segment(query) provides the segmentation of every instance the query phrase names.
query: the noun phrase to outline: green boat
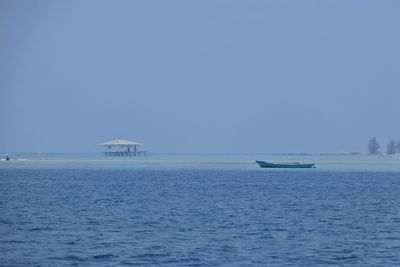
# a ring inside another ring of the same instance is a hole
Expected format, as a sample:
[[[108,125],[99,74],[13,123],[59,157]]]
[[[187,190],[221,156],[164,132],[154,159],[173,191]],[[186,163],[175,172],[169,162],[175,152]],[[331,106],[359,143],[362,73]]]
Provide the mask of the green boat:
[[[308,163],[304,164],[296,162],[292,163],[274,163],[263,161],[256,161],[258,165],[262,168],[313,168],[315,164],[316,163]]]

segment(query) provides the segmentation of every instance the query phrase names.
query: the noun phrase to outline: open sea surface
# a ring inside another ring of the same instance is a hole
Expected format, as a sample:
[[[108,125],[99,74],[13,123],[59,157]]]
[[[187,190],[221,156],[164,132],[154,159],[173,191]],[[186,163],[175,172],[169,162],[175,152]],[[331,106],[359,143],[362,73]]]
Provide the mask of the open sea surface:
[[[357,156],[261,155],[151,155],[141,158],[107,158],[93,154],[21,154],[10,156],[20,160],[0,161],[0,266],[268,266],[400,266],[400,156]],[[260,169],[254,160],[316,162],[317,169],[293,170]]]

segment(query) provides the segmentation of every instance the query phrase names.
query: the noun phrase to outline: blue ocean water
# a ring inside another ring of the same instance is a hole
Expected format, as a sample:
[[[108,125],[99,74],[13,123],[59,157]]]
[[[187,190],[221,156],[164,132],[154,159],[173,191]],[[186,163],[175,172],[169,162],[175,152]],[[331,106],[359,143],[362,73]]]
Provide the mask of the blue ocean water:
[[[318,163],[316,170],[267,170],[259,168],[249,158],[255,155],[230,156],[157,156],[132,160],[82,156],[37,156],[27,156],[27,160],[0,164],[0,266],[234,266],[400,266],[400,173],[396,164],[398,158],[320,158],[313,158]],[[274,160],[279,160],[281,156],[268,156]],[[299,158],[303,162],[309,158]]]

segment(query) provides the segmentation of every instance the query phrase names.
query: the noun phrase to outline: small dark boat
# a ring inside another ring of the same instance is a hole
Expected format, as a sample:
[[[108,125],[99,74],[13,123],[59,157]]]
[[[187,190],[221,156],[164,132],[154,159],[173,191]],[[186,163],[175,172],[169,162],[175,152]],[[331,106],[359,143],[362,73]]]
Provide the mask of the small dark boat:
[[[256,161],[258,165],[262,168],[313,168],[315,164],[316,163],[306,163],[304,164],[295,162],[293,163],[274,163],[263,161]]]

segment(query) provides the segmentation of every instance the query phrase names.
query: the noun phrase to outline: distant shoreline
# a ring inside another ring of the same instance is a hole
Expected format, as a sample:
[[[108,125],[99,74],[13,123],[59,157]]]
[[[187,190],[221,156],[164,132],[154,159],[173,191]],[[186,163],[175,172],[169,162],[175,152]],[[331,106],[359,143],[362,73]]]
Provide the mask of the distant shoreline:
[[[234,152],[236,153],[230,152],[225,153],[223,152],[149,152],[149,156],[154,155],[260,155],[283,156],[400,156],[400,153],[392,154],[381,153],[377,154],[372,154],[357,152],[351,152],[329,153],[317,153],[295,152],[284,153],[256,152]],[[97,155],[101,156],[103,154],[100,152],[0,152],[0,158],[3,157],[15,155],[69,155]]]

